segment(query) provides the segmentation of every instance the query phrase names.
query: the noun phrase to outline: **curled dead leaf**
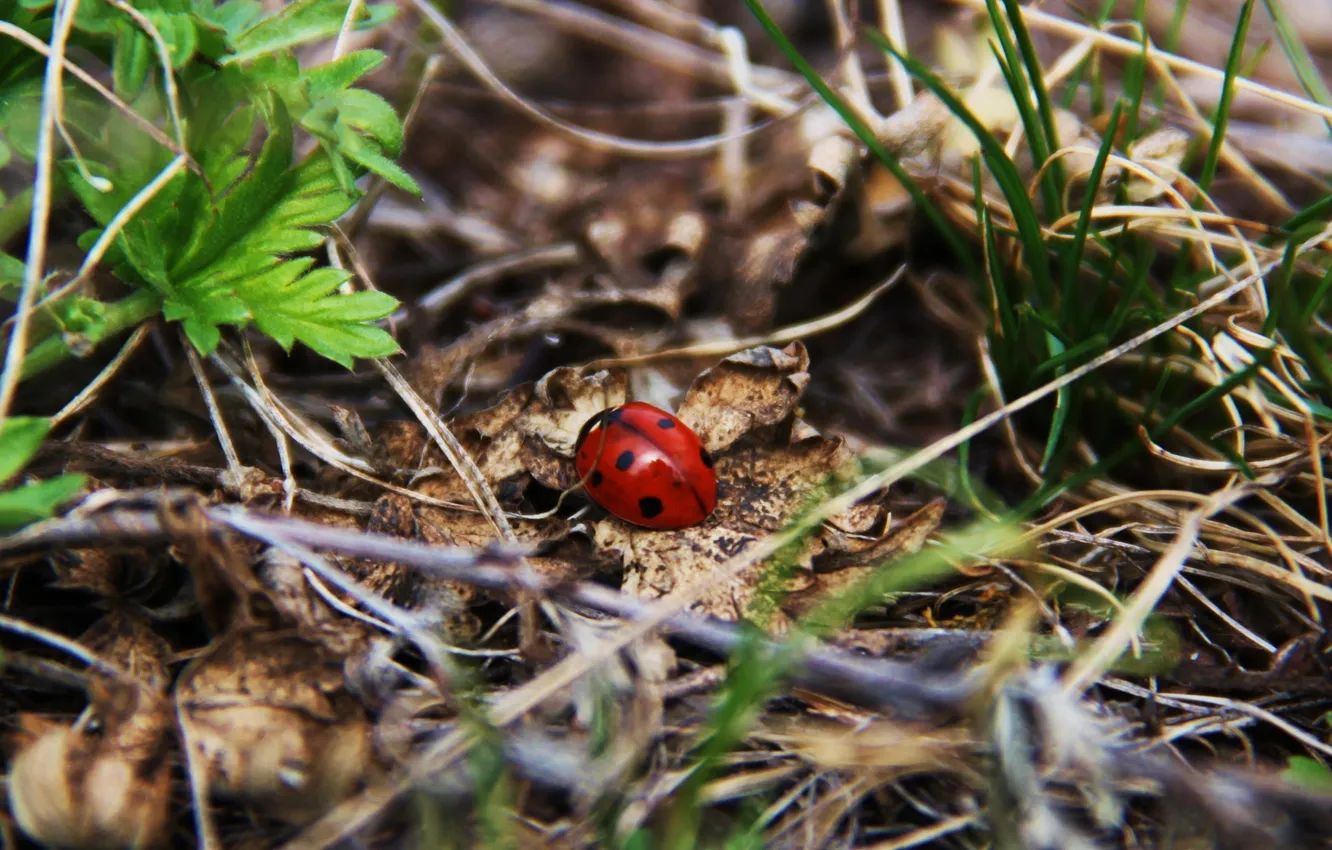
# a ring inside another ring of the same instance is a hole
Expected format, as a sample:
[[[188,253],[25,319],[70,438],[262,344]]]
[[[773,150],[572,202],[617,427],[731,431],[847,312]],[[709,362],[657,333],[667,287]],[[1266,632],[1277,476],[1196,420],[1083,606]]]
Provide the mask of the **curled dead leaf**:
[[[919,552],[929,536],[938,529],[946,509],[946,501],[938,500],[919,509],[891,528],[879,540],[863,541],[864,545],[849,547],[850,551],[833,552],[820,559],[817,573],[807,586],[792,594],[787,603],[788,610],[803,615],[825,599],[843,592],[865,580],[890,560]]]
[[[177,687],[177,704],[192,777],[202,778],[214,794],[244,801],[288,822],[303,823],[319,815],[351,793],[372,766],[371,731],[362,709],[345,689],[342,661],[294,633],[241,632],[225,634],[185,670]]]
[[[168,837],[171,714],[169,702],[159,691],[133,681],[95,679],[90,685],[90,706],[76,722],[66,725],[32,715],[21,715],[16,753],[11,764],[8,786],[9,807],[21,829],[39,843],[68,848],[149,848],[163,845]]]
[[[756,428],[782,423],[793,414],[809,381],[809,357],[804,345],[797,341],[781,349],[765,346],[749,349],[731,356],[698,376],[676,415],[697,433],[706,448],[714,454],[719,453]]]
[[[1167,126],[1141,137],[1128,147],[1127,154],[1130,159],[1143,166],[1159,178],[1152,181],[1138,174],[1130,174],[1126,188],[1128,199],[1134,203],[1145,203],[1156,200],[1165,194],[1179,177],[1181,165],[1192,141],[1189,134],[1178,128]]]

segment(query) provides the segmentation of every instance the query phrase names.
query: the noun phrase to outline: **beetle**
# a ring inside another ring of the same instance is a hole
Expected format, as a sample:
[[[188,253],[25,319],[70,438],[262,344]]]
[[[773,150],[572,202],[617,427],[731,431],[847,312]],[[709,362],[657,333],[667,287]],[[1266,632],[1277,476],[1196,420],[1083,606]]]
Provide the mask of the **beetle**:
[[[575,468],[591,500],[626,522],[654,529],[677,529],[699,524],[711,514],[717,503],[717,481],[713,459],[696,434],[676,416],[644,402],[633,402],[596,413],[581,428],[575,448]]]

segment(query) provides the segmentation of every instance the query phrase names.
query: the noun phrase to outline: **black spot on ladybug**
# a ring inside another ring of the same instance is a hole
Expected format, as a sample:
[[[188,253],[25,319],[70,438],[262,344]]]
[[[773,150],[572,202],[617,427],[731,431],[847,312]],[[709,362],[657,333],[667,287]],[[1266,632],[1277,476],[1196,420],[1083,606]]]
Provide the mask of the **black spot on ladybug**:
[[[617,408],[612,410],[604,412],[601,416],[602,420],[607,423],[617,422],[623,415],[623,409]]]
[[[661,418],[658,422],[658,427],[665,429],[671,429],[675,427],[674,421],[668,418]]]
[[[664,508],[663,502],[658,497],[646,497],[639,500],[639,509],[642,516],[647,519],[652,519],[661,513]]]
[[[632,451],[626,450],[617,457],[615,463],[616,468],[621,471],[627,470],[633,463],[635,459],[635,455]]]
[[[701,460],[705,466],[711,468],[714,464],[713,458],[706,449],[707,448],[700,447],[700,456]]]
[[[590,486],[595,487],[599,486],[605,478],[600,470],[594,470],[590,478]]]

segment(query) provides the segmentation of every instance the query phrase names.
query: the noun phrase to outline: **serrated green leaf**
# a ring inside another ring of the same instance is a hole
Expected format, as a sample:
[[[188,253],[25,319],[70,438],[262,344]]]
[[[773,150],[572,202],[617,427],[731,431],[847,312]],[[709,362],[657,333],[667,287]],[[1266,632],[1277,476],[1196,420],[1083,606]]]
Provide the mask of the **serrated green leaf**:
[[[60,505],[73,499],[85,485],[86,477],[79,474],[67,474],[50,480],[32,483],[11,491],[0,493],[0,530],[8,531],[52,516]]]
[[[390,156],[395,156],[400,152],[403,140],[402,124],[395,110],[384,98],[373,92],[362,89],[349,89],[335,95],[339,122],[374,140]]]
[[[287,350],[298,340],[323,356],[349,368],[354,357],[388,356],[399,351],[396,341],[382,329],[365,323],[385,317],[398,307],[398,302],[387,294],[363,292],[346,295],[338,293],[338,288],[350,277],[345,271],[331,268],[316,269],[298,277],[291,276],[294,261],[260,281],[252,281],[243,296],[251,300],[255,324]]]
[[[284,6],[278,14],[267,17],[233,36],[231,40],[234,53],[223,61],[229,62],[245,62],[263,55],[290,49],[305,43],[335,36],[340,30],[348,7],[345,0],[298,0]],[[361,30],[373,28],[391,19],[396,13],[396,7],[387,2],[363,8],[355,28]]]
[[[0,484],[6,483],[21,471],[28,463],[40,447],[50,429],[50,422],[47,418],[19,416],[7,418],[0,427]]]
[[[191,297],[176,297],[167,299],[163,304],[163,315],[168,321],[195,320],[214,325],[229,324],[240,325],[250,318],[250,314],[244,302],[238,299],[232,291],[215,291],[202,293],[190,293]]]
[[[182,322],[183,330],[191,343],[199,352],[205,355],[211,354],[220,343],[220,333],[218,326],[195,316],[190,316]]]
[[[143,88],[153,56],[151,40],[130,21],[120,21],[116,28],[113,56],[113,89],[122,99],[130,100],[136,97]]]
[[[373,49],[362,49],[306,71],[304,75],[307,80],[311,97],[317,99],[333,92],[348,88],[359,79],[382,64],[386,58],[386,53]]]
[[[150,11],[145,13],[159,33],[166,46],[173,70],[181,68],[194,56],[198,46],[198,35],[193,14],[177,12]]]
[[[235,35],[250,27],[263,11],[262,4],[254,0],[230,0],[210,9],[208,20],[217,25],[228,35]],[[211,6],[211,2],[203,5]]]
[[[292,155],[292,129],[285,107],[280,100],[274,99],[269,106],[272,116],[269,133],[249,175],[234,187],[220,204],[218,215],[207,227],[200,230],[186,252],[170,268],[171,275],[178,278],[193,276],[213,262],[236,243],[243,235],[253,230],[255,225],[290,188],[291,182],[288,171]]]
[[[395,162],[381,154],[371,144],[344,125],[339,126],[338,149],[342,155],[380,176],[396,187],[414,194],[420,194],[420,189],[410,175]]]

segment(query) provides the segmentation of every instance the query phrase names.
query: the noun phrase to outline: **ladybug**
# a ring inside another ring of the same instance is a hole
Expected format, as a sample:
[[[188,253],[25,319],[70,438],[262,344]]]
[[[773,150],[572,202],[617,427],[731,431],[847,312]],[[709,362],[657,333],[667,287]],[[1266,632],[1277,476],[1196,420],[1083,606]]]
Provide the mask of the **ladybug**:
[[[717,481],[712,458],[695,433],[675,416],[644,402],[634,402],[599,412],[583,425],[576,444],[575,467],[591,499],[614,515],[630,523],[656,529],[679,529],[700,523],[714,510],[717,499]]]

